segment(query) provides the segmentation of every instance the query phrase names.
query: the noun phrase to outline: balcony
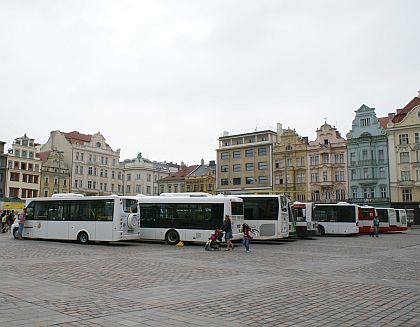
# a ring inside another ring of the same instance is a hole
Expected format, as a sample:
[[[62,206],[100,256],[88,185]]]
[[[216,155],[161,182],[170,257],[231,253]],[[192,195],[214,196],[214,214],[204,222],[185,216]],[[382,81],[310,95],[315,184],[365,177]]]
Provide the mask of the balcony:
[[[412,180],[398,180],[398,185],[401,186],[406,187],[410,187],[414,186],[414,181]]]
[[[351,198],[346,201],[349,203],[351,203],[365,205],[373,205],[383,203],[388,203],[390,202],[390,198],[389,197],[386,197],[382,198]]]

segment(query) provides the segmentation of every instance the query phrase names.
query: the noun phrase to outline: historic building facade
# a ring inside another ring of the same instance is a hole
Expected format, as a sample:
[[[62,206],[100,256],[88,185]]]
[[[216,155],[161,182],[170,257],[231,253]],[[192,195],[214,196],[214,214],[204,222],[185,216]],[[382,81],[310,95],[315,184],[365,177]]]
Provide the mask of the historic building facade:
[[[209,164],[204,164],[203,158],[201,161],[201,165],[191,173],[185,177],[186,192],[203,192],[211,194],[216,194],[216,165],[215,161],[210,161]]]
[[[281,124],[277,124],[277,141],[274,146],[273,155],[273,160],[274,164],[273,171],[273,192],[278,194],[281,193],[286,194],[290,197],[291,201],[307,201],[307,154],[308,138],[299,136],[297,132],[289,128],[283,130]]]
[[[186,185],[186,177],[194,171],[199,167],[199,165],[185,166],[182,162],[179,172],[172,173],[168,176],[158,181],[159,189],[159,194],[164,193],[182,193],[187,192]]]
[[[40,188],[41,162],[39,158],[39,144],[35,143],[34,139],[29,138],[25,135],[15,139],[11,149],[8,152],[6,165],[5,192],[5,197],[27,198],[39,196]]]
[[[148,195],[159,195],[159,188],[158,181],[168,176],[172,173],[176,173],[179,169],[179,165],[171,163],[151,161],[142,157],[140,152],[136,159],[125,160],[119,164],[124,173],[124,195],[135,195],[139,194]]]
[[[225,131],[219,139],[219,147],[216,151],[217,155],[216,190],[217,193],[270,193],[273,191],[272,162],[272,156],[274,144],[276,141],[277,133],[270,130],[268,130],[232,135]]]
[[[403,109],[399,109],[387,125],[389,150],[390,174],[391,206],[397,208],[411,208],[416,210],[415,215],[418,220],[420,215],[419,209],[420,201],[420,91],[419,95],[411,100]]]
[[[71,173],[70,192],[88,195],[96,195],[123,194],[123,173],[119,166],[120,149],[114,151],[107,143],[103,135],[99,132],[93,135],[86,134],[82,134],[76,131],[66,133],[59,131],[52,131],[48,140],[41,148],[41,152],[59,151],[62,155],[64,166],[68,167]]]
[[[356,115],[352,123],[352,128],[347,135],[348,177],[349,175],[348,193],[349,201],[353,203],[371,205],[381,207],[390,207],[390,201],[389,178],[388,143],[386,128],[387,117],[377,119],[374,109],[363,104],[359,109],[355,111]]]
[[[348,183],[347,172],[347,165],[346,144],[345,140],[335,128],[325,122],[316,132],[317,136],[315,140],[310,142],[307,148],[308,174],[308,182],[307,180],[309,200],[316,202],[331,203],[347,200],[347,187]]]
[[[41,170],[40,191],[40,196],[47,197],[57,193],[70,193],[70,180],[71,176],[70,171],[63,159],[63,153],[60,151],[54,150],[52,151],[41,152],[39,156],[42,162]]]

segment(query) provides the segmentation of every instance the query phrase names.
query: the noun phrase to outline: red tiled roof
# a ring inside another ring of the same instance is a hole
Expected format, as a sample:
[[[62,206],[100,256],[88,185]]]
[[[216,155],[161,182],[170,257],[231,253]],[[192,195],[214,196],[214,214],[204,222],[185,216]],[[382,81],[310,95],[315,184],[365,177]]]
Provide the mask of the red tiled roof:
[[[46,162],[48,160],[49,154],[52,152],[50,151],[46,151],[44,152],[40,152],[39,154],[39,158],[40,158],[42,162]]]
[[[389,117],[379,117],[378,120],[381,127],[386,129],[387,127],[388,122],[390,121]]]
[[[402,121],[404,119],[408,112],[409,112],[415,107],[419,105],[420,105],[420,98],[418,97],[414,97],[404,108],[400,109],[397,109],[397,113],[395,116],[392,120],[393,123],[397,123]]]
[[[183,170],[182,170],[172,174],[160,180],[163,181],[169,181],[184,180],[186,176],[187,176],[200,166],[198,165],[195,165],[184,168]]]
[[[75,143],[79,143],[83,144],[86,142],[90,142],[92,137],[92,135],[86,134],[82,134],[77,131],[71,131],[73,132],[65,133],[64,134],[64,135],[69,142],[73,144]]]

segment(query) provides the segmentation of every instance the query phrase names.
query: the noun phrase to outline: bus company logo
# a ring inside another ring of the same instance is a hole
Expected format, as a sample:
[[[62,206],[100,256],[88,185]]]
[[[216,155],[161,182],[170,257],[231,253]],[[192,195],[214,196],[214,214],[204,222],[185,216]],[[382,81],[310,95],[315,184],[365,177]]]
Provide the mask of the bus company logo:
[[[40,222],[37,226],[38,230],[39,229],[41,228],[41,224]]]

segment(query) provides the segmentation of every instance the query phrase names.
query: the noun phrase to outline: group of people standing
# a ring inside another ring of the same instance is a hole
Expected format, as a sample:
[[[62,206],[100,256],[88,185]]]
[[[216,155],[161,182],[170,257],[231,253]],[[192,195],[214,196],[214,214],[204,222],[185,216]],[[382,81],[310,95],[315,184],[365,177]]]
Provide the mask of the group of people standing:
[[[0,228],[0,232],[3,233],[8,232],[11,228],[12,224],[14,223],[15,217],[15,211],[13,210],[4,210],[0,215],[0,219],[1,223]],[[19,234],[18,239],[22,239],[25,220],[26,220],[27,212],[26,208],[24,208],[19,212],[18,217],[19,228],[18,230]]]
[[[14,210],[5,210],[1,213],[0,217],[1,223],[0,228],[0,232],[3,233],[8,232],[10,229],[14,221],[15,215],[15,214]]]
[[[225,216],[221,230],[225,232],[225,238],[227,245],[225,251],[231,251],[235,248],[232,242],[233,235],[232,230],[232,223],[230,218],[229,215],[225,215]],[[243,223],[241,226],[241,228],[240,232],[243,233],[243,238],[242,242],[247,252],[251,251],[250,250],[250,240],[252,239],[251,234],[251,229],[247,224]]]

